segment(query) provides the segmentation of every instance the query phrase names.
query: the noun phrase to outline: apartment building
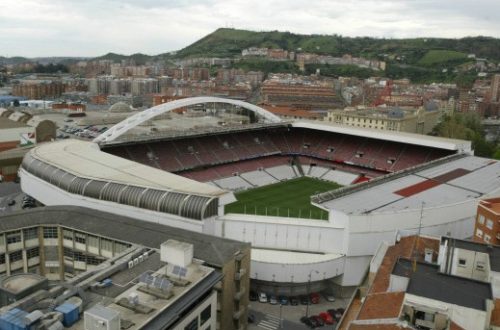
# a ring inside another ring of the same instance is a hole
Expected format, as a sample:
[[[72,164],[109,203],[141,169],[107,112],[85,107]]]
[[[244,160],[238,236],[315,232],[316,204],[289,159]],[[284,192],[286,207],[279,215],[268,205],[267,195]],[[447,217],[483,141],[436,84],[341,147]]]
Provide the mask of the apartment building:
[[[12,91],[12,95],[17,96],[21,96],[25,97],[29,99],[35,99],[56,98],[60,96],[64,91],[64,86],[61,81],[47,80],[22,80],[17,83],[13,85]]]
[[[499,279],[500,264],[498,260],[500,248],[474,242],[446,237],[437,238],[422,236],[409,236],[397,239],[394,245],[382,244],[372,259],[367,278],[368,286],[360,288],[350,303],[338,328],[343,329],[443,329],[500,329],[500,283]]]
[[[155,323],[149,312],[141,315],[134,293],[138,295],[138,302],[161,313],[155,314],[165,322],[172,316],[177,323],[168,329],[246,329],[249,285],[250,245],[243,243],[106,213],[80,207],[57,206],[10,213],[0,217],[0,275],[11,276],[23,273],[35,273],[51,281],[62,281],[70,284],[81,283],[83,291],[90,290],[91,296],[98,295],[97,301],[114,302],[108,307],[121,313],[121,318],[139,325],[132,329],[155,329],[156,325],[165,323]],[[184,297],[188,300],[173,306],[169,297],[148,288],[141,290],[134,279],[150,273],[155,277],[165,273],[169,282],[173,283],[174,297]],[[182,242],[180,251],[193,250],[185,255],[171,259],[162,259],[160,246],[170,240]],[[176,281],[173,264],[187,268],[186,281]],[[216,319],[215,323],[201,324],[201,315],[208,305],[214,306],[207,313]],[[184,317],[182,324],[178,317],[183,314],[179,306],[187,307],[195,313],[193,318]],[[192,293],[180,291],[176,284],[183,286]],[[5,314],[6,310],[0,310],[0,325]],[[145,303],[160,299],[168,302],[158,301],[159,305]],[[179,260],[189,260],[183,266]],[[111,284],[102,281],[111,278]],[[200,286],[205,288],[200,292]],[[192,323],[193,328],[187,328]]]
[[[428,110],[422,107],[418,108],[386,107],[378,107],[376,108],[350,108],[334,110],[329,111],[326,117],[326,121],[332,122],[338,124],[356,127],[384,130],[397,131],[412,133],[427,134],[433,129],[440,119],[441,113],[436,109]]]
[[[499,245],[500,241],[500,198],[494,198],[490,199],[481,200],[478,205],[475,226],[474,237],[474,241],[489,244]]]

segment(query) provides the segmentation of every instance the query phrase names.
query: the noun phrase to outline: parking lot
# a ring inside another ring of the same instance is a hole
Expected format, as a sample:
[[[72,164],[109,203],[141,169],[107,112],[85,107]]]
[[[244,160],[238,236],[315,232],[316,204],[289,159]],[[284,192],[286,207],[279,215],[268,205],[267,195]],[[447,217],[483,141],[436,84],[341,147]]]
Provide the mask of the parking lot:
[[[330,309],[346,308],[349,299],[336,298],[335,302],[327,302],[322,295],[318,304],[290,306],[290,304],[282,306],[283,305],[272,305],[269,303],[261,303],[257,301],[251,301],[250,303],[249,314],[254,314],[255,318],[255,322],[249,325],[249,330],[267,330],[288,329],[292,330],[299,329],[308,329],[308,327],[299,320],[308,313],[308,316],[317,315]],[[336,324],[332,325],[325,325],[319,329],[335,329]],[[280,319],[282,319],[283,326],[280,329]]]
[[[57,138],[62,139],[72,137],[76,137],[86,139],[94,139],[109,128],[105,126],[101,127],[98,127],[94,125],[90,125],[82,127],[71,125],[65,124],[63,127],[59,128],[59,132]]]

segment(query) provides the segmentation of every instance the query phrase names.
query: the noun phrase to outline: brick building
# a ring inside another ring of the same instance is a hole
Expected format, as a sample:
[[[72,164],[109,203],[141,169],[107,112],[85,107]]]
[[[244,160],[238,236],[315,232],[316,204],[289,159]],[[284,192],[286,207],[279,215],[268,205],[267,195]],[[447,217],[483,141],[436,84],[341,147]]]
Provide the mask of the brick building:
[[[18,83],[13,85],[12,94],[15,96],[23,96],[29,99],[35,99],[56,98],[61,96],[64,91],[64,87],[63,83],[59,81],[43,80],[23,80]]]
[[[476,220],[475,224],[475,228],[474,241],[498,245],[500,241],[499,228],[500,230],[500,198],[493,198],[480,201],[478,206]]]

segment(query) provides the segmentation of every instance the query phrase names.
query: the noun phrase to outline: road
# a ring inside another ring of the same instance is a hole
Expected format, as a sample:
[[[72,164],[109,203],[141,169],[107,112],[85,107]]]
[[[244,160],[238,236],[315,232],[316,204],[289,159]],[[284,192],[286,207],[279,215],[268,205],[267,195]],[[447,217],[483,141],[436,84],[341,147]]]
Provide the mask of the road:
[[[299,330],[309,329],[305,325],[300,322],[300,318],[306,315],[307,311],[309,316],[318,314],[332,308],[345,308],[348,302],[348,299],[338,299],[334,302],[328,302],[322,299],[319,304],[310,305],[308,311],[306,306],[302,305],[295,306],[287,305],[286,306],[274,305],[268,303],[250,302],[249,313],[255,315],[255,322],[248,327],[249,330],[277,330],[281,328],[279,326],[280,314],[283,319],[283,326],[281,329]],[[324,326],[319,329],[334,329],[334,326]]]

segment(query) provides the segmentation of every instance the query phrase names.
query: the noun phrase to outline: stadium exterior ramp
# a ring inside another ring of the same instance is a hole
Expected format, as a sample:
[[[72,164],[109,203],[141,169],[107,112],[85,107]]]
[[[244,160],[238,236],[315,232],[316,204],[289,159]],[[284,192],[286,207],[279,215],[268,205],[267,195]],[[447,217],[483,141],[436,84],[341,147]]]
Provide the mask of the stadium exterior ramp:
[[[235,105],[252,111],[263,117],[266,122],[275,123],[281,122],[280,118],[265,109],[249,103],[237,100],[214,97],[192,97],[190,98],[181,99],[166,103],[147,109],[124,120],[111,128],[94,139],[94,143],[110,142],[117,138],[129,130],[146,121],[164,113],[172,111],[179,108],[200,104],[211,103],[219,103]]]
[[[43,144],[32,149],[25,157],[19,172],[22,190],[46,205],[73,205],[90,207],[96,209],[133,217],[198,232],[206,231],[210,232],[210,220],[223,212],[223,205],[235,200],[233,193],[219,188],[182,177],[102,152],[96,143],[68,139],[61,141]]]

